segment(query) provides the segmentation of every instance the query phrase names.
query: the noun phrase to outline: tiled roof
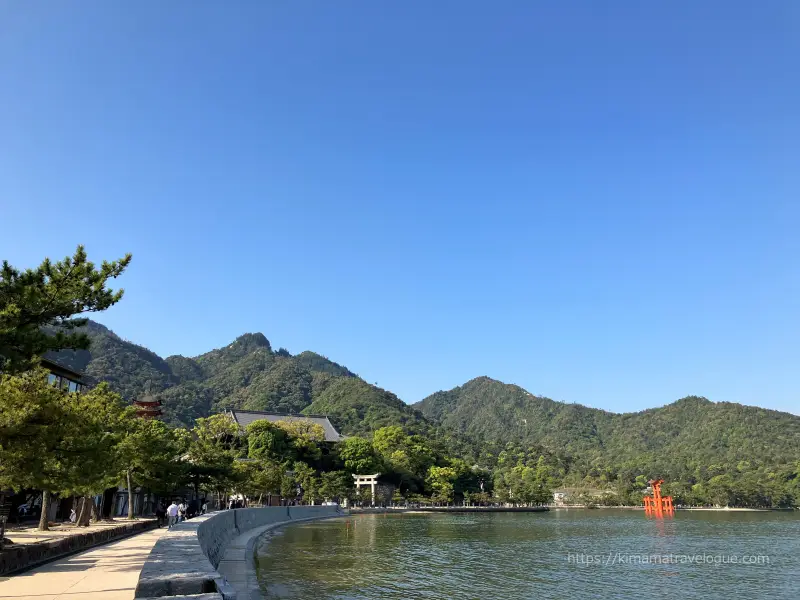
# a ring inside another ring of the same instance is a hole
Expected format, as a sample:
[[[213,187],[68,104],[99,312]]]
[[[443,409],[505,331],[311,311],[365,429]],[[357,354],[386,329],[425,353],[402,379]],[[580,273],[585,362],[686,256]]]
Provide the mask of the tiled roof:
[[[230,413],[235,422],[242,428],[247,427],[252,422],[265,419],[271,422],[288,421],[286,422],[299,421],[314,423],[319,425],[323,428],[325,435],[325,441],[330,442],[338,442],[344,439],[334,427],[326,416],[314,416],[294,415],[278,413],[272,413],[256,411],[231,410]]]

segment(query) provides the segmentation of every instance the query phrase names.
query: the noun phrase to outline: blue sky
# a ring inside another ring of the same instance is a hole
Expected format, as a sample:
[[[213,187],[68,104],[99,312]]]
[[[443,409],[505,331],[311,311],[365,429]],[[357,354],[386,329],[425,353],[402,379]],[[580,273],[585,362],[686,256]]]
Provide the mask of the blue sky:
[[[8,2],[0,4],[0,254],[20,268],[69,254],[81,242],[97,262],[133,252],[134,262],[121,280],[126,298],[97,320],[160,354],[194,355],[227,344],[243,332],[262,331],[276,347],[321,352],[411,402],[483,374],[522,386],[533,393],[617,411],[645,409],[695,394],[800,413],[798,382],[800,359],[800,140],[800,4],[793,2],[403,2],[140,2]]]

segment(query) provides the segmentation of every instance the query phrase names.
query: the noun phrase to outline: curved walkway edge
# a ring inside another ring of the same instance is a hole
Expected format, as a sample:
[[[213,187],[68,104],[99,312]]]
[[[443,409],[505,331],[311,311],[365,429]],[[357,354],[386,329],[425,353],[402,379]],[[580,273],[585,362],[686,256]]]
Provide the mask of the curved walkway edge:
[[[255,564],[255,545],[259,538],[267,531],[291,524],[345,516],[346,512],[338,512],[334,514],[326,514],[301,518],[265,525],[248,531],[238,536],[231,541],[227,548],[223,558],[218,565],[218,571],[233,590],[236,600],[261,600],[262,596],[260,591]]]
[[[252,551],[255,539],[266,530],[295,522],[340,516],[345,513],[337,506],[290,506],[226,510],[197,517],[176,526],[158,540],[143,566],[134,598],[177,598],[202,594],[209,600],[248,600],[253,585],[257,588],[254,576],[254,565]]]

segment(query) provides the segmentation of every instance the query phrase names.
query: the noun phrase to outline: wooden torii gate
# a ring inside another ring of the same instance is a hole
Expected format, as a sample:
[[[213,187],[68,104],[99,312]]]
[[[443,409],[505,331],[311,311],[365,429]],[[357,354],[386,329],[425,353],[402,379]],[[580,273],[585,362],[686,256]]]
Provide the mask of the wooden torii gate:
[[[653,515],[657,517],[663,517],[665,513],[670,516],[674,514],[674,508],[673,501],[671,496],[662,497],[660,488],[664,481],[663,479],[651,480],[648,482],[652,487],[652,496],[643,496],[645,510],[647,515]]]

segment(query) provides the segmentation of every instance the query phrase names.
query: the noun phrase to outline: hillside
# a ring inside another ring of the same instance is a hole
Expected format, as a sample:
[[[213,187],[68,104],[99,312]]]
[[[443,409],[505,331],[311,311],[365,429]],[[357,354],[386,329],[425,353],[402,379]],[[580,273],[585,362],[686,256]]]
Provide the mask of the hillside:
[[[427,424],[421,414],[414,410],[390,392],[369,384],[358,378],[343,378],[339,377],[328,385],[315,397],[314,402],[303,411],[308,414],[319,414],[336,415],[341,427],[348,431],[359,434],[366,434],[385,426],[394,425],[401,425],[411,432],[417,433],[426,428]]]
[[[327,415],[345,435],[365,435],[385,425],[401,425],[411,432],[435,437],[470,463],[490,467],[508,459],[544,455],[564,474],[596,481],[610,481],[619,476],[629,479],[644,473],[657,474],[676,480],[702,481],[724,472],[736,478],[755,471],[766,481],[776,469],[783,472],[800,462],[800,417],[767,409],[689,397],[659,408],[634,413],[618,414],[535,396],[520,387],[481,376],[451,390],[437,392],[411,407],[392,393],[363,381],[347,368],[309,350],[293,356],[282,347],[276,351],[264,334],[248,332],[224,347],[193,357],[171,356],[164,359],[143,347],[122,339],[102,325],[90,322],[86,329],[91,339],[90,351],[61,352],[56,359],[86,373],[90,381],[107,381],[128,400],[136,399],[151,384],[163,402],[166,422],[188,427],[198,418],[230,408]]]
[[[447,429],[467,434],[485,444],[494,445],[498,442],[510,442],[524,446],[534,444],[556,454],[569,456],[589,470],[592,464],[614,465],[618,470],[644,473],[647,469],[686,477],[697,469],[714,465],[736,465],[745,460],[750,466],[790,464],[800,459],[800,417],[786,413],[725,402],[715,403],[699,397],[688,397],[666,406],[635,413],[616,414],[575,404],[568,404],[532,395],[522,388],[480,376],[453,390],[437,392],[414,405],[424,416]]]
[[[596,448],[601,444],[597,429],[605,427],[612,414],[578,405],[565,404],[531,394],[519,386],[507,384],[485,377],[478,377],[461,386],[448,391],[437,392],[414,405],[427,418],[452,430],[469,435],[479,440],[538,444],[561,452],[578,453]]]
[[[364,433],[386,424],[414,424],[424,421],[420,414],[388,392],[366,383],[349,370],[317,353],[306,351],[294,356],[284,349],[274,351],[268,339],[262,333],[249,333],[240,336],[229,345],[195,357],[171,356],[164,359],[143,347],[122,339],[103,325],[90,321],[86,330],[92,343],[88,351],[63,351],[51,358],[82,372],[91,382],[106,381],[127,400],[131,401],[143,394],[149,384],[163,402],[165,420],[175,425],[190,426],[196,419],[229,408],[298,413],[307,409],[316,414],[327,414],[345,434]]]
[[[124,340],[103,325],[90,320],[84,329],[91,341],[91,350],[70,351],[66,350],[50,356],[60,363],[83,373],[90,382],[106,381],[125,398],[132,399],[141,394],[147,381],[151,381],[155,389],[164,389],[179,383],[168,362],[142,346]]]

